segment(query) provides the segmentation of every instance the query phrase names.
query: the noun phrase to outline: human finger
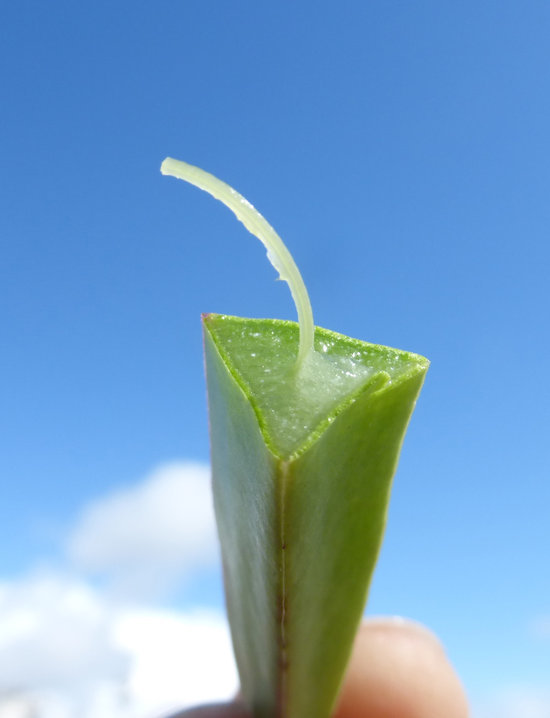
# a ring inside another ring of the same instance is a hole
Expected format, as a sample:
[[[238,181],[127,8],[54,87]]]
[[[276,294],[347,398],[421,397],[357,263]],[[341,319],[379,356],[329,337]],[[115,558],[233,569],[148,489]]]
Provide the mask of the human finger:
[[[434,634],[419,624],[401,619],[384,618],[365,621],[357,634],[349,667],[346,675],[334,718],[425,718],[429,717],[468,718],[469,711],[463,687],[441,644]]]

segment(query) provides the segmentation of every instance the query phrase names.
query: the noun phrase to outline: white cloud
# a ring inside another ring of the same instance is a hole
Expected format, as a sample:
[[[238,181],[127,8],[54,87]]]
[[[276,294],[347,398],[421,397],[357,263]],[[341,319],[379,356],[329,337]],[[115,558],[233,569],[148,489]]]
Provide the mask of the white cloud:
[[[159,468],[139,484],[115,491],[99,499],[84,509],[68,541],[68,552],[75,566],[81,570],[107,575],[119,587],[134,595],[140,591],[160,588],[198,568],[217,562],[218,553],[211,493],[209,469],[200,463],[172,463]]]
[[[0,696],[0,718],[35,718],[36,714],[30,699],[16,695],[7,695],[2,699]]]
[[[0,586],[0,691],[16,690],[22,687],[40,688],[99,679],[105,675],[121,678],[129,665],[125,656],[112,640],[112,617],[106,605],[90,587],[81,582],[71,582],[49,576],[41,576]]]
[[[473,718],[550,718],[550,689],[536,686],[518,686],[504,689],[497,695],[492,697],[477,708],[473,713]]]
[[[235,695],[238,685],[228,628],[222,617],[213,612],[197,611],[184,615],[174,612],[143,610],[129,612],[119,618],[116,630],[117,643],[134,657],[128,688],[135,701],[152,715],[158,715],[160,709],[167,713],[189,706],[211,701],[226,700]]]
[[[55,576],[40,576],[3,584],[0,588],[0,718],[152,718],[202,702],[229,699],[236,692],[237,680],[228,631],[224,618],[216,612],[193,611],[188,613],[114,604],[85,583]]]
[[[155,718],[203,702],[230,699],[237,690],[237,678],[226,619],[219,612],[162,610],[146,603],[136,604],[136,599],[154,595],[161,589],[219,561],[212,505],[209,470],[205,465],[181,462],[161,466],[141,482],[112,492],[84,508],[69,536],[65,550],[77,577],[51,573],[33,573],[22,579],[0,582],[0,718]],[[92,582],[95,575],[106,579],[120,591],[103,590]]]

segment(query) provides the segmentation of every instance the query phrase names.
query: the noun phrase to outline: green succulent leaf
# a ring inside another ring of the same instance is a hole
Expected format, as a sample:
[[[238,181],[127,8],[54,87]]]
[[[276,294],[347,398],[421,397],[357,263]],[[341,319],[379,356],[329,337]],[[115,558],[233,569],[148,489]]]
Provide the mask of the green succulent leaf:
[[[382,540],[391,483],[405,431],[428,366],[427,360],[417,355],[361,342],[316,327],[316,355],[330,366],[318,390],[326,396],[334,394],[332,406],[319,410],[318,397],[304,378],[308,391],[300,391],[291,368],[298,346],[298,326],[291,322],[208,315],[204,319],[205,348],[211,434],[214,501],[222,551],[228,613],[244,699],[258,718],[327,718],[332,711],[366,599],[368,587]],[[267,367],[277,367],[278,393],[262,378]],[[362,377],[343,390],[346,372]],[[304,425],[303,416],[309,416],[307,401],[314,407],[313,421]],[[299,440],[289,443],[288,427]]]
[[[247,200],[224,182],[196,167],[168,158],[162,164],[161,172],[189,181],[225,203],[252,234],[260,238],[281,278],[288,282],[300,323],[206,314],[203,321],[210,421],[214,503],[221,546],[228,615],[244,699],[255,718],[328,718],[332,712],[367,596],[367,592],[383,536],[391,485],[406,428],[430,362],[419,355],[362,342],[314,326],[310,302],[301,275],[280,237]]]

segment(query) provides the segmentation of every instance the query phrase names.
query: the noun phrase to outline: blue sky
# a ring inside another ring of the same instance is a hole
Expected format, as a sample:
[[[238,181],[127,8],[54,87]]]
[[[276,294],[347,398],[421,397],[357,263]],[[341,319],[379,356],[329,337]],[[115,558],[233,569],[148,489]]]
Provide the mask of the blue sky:
[[[0,581],[15,582],[39,567],[71,572],[64,547],[77,519],[91,502],[138,482],[169,461],[208,461],[208,438],[199,315],[202,311],[295,318],[287,286],[277,282],[263,250],[221,205],[196,190],[160,175],[160,163],[168,154],[201,166],[235,186],[267,217],[290,247],[307,283],[317,324],[363,339],[420,352],[433,362],[408,435],[396,479],[386,540],[372,590],[369,613],[399,613],[422,620],[440,633],[474,700],[481,703],[509,685],[535,693],[550,685],[549,459],[550,393],[548,388],[550,227],[550,8],[546,2],[311,2],[289,3],[119,2],[44,3],[22,0],[0,8],[1,245],[0,462]],[[157,602],[173,610],[222,607],[217,569],[205,566]]]

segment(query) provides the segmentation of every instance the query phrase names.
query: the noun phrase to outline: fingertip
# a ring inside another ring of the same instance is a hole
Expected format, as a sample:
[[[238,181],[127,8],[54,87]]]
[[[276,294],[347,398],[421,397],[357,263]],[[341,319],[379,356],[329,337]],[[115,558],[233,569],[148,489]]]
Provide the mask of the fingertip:
[[[334,718],[425,718],[429,716],[451,718],[468,718],[469,712],[463,687],[440,642],[432,632],[420,624],[403,619],[385,618],[365,621],[362,625],[355,641],[352,657],[344,683]]]

